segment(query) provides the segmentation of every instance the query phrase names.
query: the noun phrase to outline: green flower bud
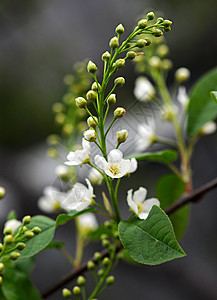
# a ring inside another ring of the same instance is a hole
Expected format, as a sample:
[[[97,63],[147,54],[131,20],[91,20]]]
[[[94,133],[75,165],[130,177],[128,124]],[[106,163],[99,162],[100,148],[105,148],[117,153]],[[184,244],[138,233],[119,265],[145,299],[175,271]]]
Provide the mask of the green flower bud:
[[[73,84],[74,80],[74,76],[72,74],[68,74],[64,76],[63,81],[66,85],[70,85]]]
[[[98,84],[95,82],[94,82],[91,87],[92,90],[96,92],[98,92],[101,88],[101,86],[98,82]]]
[[[171,69],[173,65],[171,60],[169,59],[164,59],[163,61],[162,59],[161,65],[162,69],[166,71],[170,70]]]
[[[112,94],[108,97],[107,101],[110,106],[115,104],[116,102],[116,94]]]
[[[90,101],[95,101],[97,98],[97,93],[95,91],[91,90],[89,90],[86,95],[87,100]]]
[[[154,34],[155,37],[159,37],[163,35],[163,32],[159,29],[155,29],[153,34]]]
[[[147,43],[148,42],[144,39],[139,39],[136,44],[136,46],[140,47],[138,48],[143,48]]]
[[[99,252],[95,252],[94,254],[94,258],[96,261],[100,261],[102,257],[101,253]]]
[[[88,270],[94,270],[95,269],[95,265],[93,261],[88,261],[87,266]]]
[[[0,252],[1,252],[3,248],[3,244],[1,242],[0,244]]]
[[[77,296],[79,296],[81,292],[80,287],[76,286],[73,288],[73,294]]]
[[[5,229],[4,227],[4,233],[3,231],[4,235],[11,235],[12,234],[12,230],[10,228],[6,227]]]
[[[114,80],[114,85],[117,87],[122,87],[125,83],[125,79],[123,77],[119,77]]]
[[[105,239],[102,240],[102,245],[104,248],[108,248],[110,245],[110,244],[109,240]]]
[[[149,12],[146,16],[148,21],[151,20],[153,20],[155,17],[154,12]]]
[[[108,285],[112,285],[113,284],[115,279],[114,276],[108,276],[106,279],[106,284]]]
[[[22,250],[24,249],[26,245],[24,244],[26,243],[20,242],[18,244],[17,242],[16,248],[21,251]]]
[[[69,299],[70,299],[71,295],[72,294],[70,290],[66,288],[65,287],[62,291],[62,294],[64,298]]]
[[[138,23],[138,27],[142,29],[144,29],[147,25],[147,19],[141,19]]]
[[[128,51],[126,57],[128,59],[132,60],[136,57],[136,53],[133,51]]]
[[[117,37],[113,37],[110,41],[109,44],[111,48],[118,48],[119,46],[119,41]]]
[[[31,239],[34,235],[35,234],[31,231],[27,231],[24,233],[24,237],[28,239]]]
[[[178,69],[177,70],[175,73],[175,78],[177,82],[181,83],[188,80],[190,76],[190,70],[186,68],[183,67]]]
[[[54,134],[52,134],[48,136],[47,139],[47,143],[50,145],[55,145],[59,144],[60,140],[59,136]]]
[[[104,273],[104,270],[103,269],[99,269],[97,273],[99,277],[102,277]]]
[[[144,46],[149,46],[151,44],[151,40],[148,38],[146,38],[146,45]]]
[[[87,67],[87,71],[90,73],[95,74],[97,70],[97,66],[91,61],[89,61]]]
[[[149,61],[150,68],[151,67],[155,69],[159,69],[161,66],[161,59],[160,61],[159,57],[156,56],[152,56]]]
[[[23,226],[22,229],[23,232],[25,232],[29,229],[25,226]]]
[[[164,20],[164,22],[163,23],[165,27],[170,27],[172,25],[172,21],[168,20]]]
[[[68,123],[69,124],[65,124],[62,129],[62,133],[66,136],[70,136],[73,132],[74,128],[72,124]]]
[[[56,149],[54,148],[49,148],[47,151],[47,155],[52,158],[56,158],[58,155],[58,153]]]
[[[104,223],[105,226],[109,229],[113,228],[112,227],[112,223],[111,222],[106,220]]]
[[[37,235],[38,234],[41,232],[41,228],[36,226],[37,227],[33,227],[32,232]]]
[[[118,70],[119,69],[125,66],[125,59],[119,59],[115,62],[115,66]]]
[[[100,237],[101,240],[108,239],[108,235],[106,234],[101,234]]]
[[[0,186],[0,199],[2,199],[5,195],[5,189],[4,188]]]
[[[96,133],[94,129],[93,128],[89,128],[91,129],[87,130],[82,134],[84,134],[84,138],[88,141],[90,142],[94,142],[95,141],[97,136],[96,137]]]
[[[111,54],[107,51],[103,53],[101,58],[102,58],[103,61],[109,61],[109,60],[111,56]]]
[[[115,28],[116,33],[120,35],[124,33],[124,28],[122,24],[119,24],[116,28],[116,30]]]
[[[164,20],[162,17],[158,17],[160,18],[157,18],[157,23],[161,23],[165,21]]]
[[[7,244],[11,244],[15,242],[15,240],[13,236],[14,235],[6,235],[4,238],[4,242]]]
[[[11,255],[9,255],[11,260],[16,260],[20,257],[20,253],[15,251],[14,251],[9,254]]]
[[[3,278],[4,277],[0,276],[0,286],[2,286],[3,282]]]
[[[63,104],[59,102],[57,102],[53,104],[52,107],[52,111],[55,113],[59,113],[63,111]]]
[[[164,31],[167,32],[171,31],[171,27],[166,27],[165,26]]]
[[[77,284],[80,286],[84,286],[86,282],[86,280],[84,276],[79,276],[77,280]]]
[[[75,100],[77,107],[81,108],[85,108],[87,105],[87,101],[82,97],[77,97]]]
[[[93,128],[97,127],[98,120],[97,117],[94,116],[94,118],[90,116],[87,120],[87,122],[88,126]]]
[[[116,108],[114,112],[114,116],[115,118],[119,118],[123,117],[126,112],[127,111],[123,108],[121,107],[117,107],[119,108]]]
[[[4,269],[4,265],[1,261],[0,263],[0,273],[2,273]]]
[[[57,124],[62,125],[64,122],[66,117],[64,113],[57,113],[55,117],[55,121]]]
[[[117,132],[117,139],[118,143],[122,143],[125,142],[128,136],[128,131],[126,130],[121,130]]]
[[[23,224],[25,225],[29,224],[31,220],[31,216],[27,215],[29,216],[25,216],[22,220]]]
[[[161,44],[163,45],[160,45],[157,49],[156,53],[158,53],[156,54],[160,56],[159,57],[163,58],[167,56],[169,52],[169,49],[167,45]]]
[[[110,265],[111,262],[109,258],[107,257],[105,257],[102,262],[103,267],[106,268]]]

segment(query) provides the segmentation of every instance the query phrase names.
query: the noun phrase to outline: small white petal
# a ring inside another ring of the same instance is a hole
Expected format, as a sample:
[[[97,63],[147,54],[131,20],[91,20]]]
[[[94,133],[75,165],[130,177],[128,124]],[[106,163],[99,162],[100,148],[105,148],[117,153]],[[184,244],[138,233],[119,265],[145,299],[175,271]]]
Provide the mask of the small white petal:
[[[141,187],[136,191],[134,192],[133,199],[136,204],[140,204],[145,200],[147,193],[147,189],[146,189],[142,187]]]
[[[136,159],[134,158],[133,157],[130,161],[130,166],[129,173],[132,173],[136,171],[138,166],[138,163]]]
[[[101,169],[104,170],[108,163],[107,162],[105,158],[99,155],[96,155],[94,159],[95,164]]]
[[[132,191],[134,190],[130,189],[127,193],[127,202],[129,206],[134,212],[136,214],[138,214],[138,207],[134,201],[133,200]]]
[[[141,219],[146,219],[148,217],[149,213],[145,212],[142,212],[138,214],[138,217]]]
[[[83,138],[82,139],[82,145],[83,149],[90,151],[91,147],[91,143],[87,141]]]
[[[186,89],[184,86],[180,86],[178,90],[177,99],[181,104],[184,108],[186,108],[189,102],[189,98],[187,94]]]
[[[9,220],[5,223],[4,228],[8,228],[11,229],[12,233],[14,233],[18,227],[22,225],[22,222],[18,220],[14,219],[10,219],[12,220]]]
[[[153,86],[149,80],[145,77],[140,76],[140,77],[137,78],[135,83],[134,94],[137,99],[142,102],[144,102],[148,101],[152,99],[155,93],[155,90]]]
[[[215,132],[217,128],[216,123],[212,121],[211,121],[207,123],[202,127],[201,132],[202,130],[202,134],[211,134]]]
[[[149,213],[153,206],[153,205],[160,206],[160,203],[158,199],[154,198],[149,198],[151,199],[146,199],[148,200],[144,201],[143,206],[144,211]]]
[[[112,150],[111,150],[108,156],[108,162],[110,163],[117,162],[121,161],[123,157],[123,153],[119,150],[118,149],[114,149]]]
[[[98,223],[96,218],[94,214],[90,213],[88,213],[78,216],[78,220],[77,218],[79,224],[80,230],[88,231],[90,230],[92,231],[97,229],[98,227]]]

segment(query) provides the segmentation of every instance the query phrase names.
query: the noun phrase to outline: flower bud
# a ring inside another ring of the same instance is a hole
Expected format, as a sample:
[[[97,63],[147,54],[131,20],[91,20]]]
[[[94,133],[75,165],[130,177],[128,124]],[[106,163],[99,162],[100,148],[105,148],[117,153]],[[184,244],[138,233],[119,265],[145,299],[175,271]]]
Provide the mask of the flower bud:
[[[89,90],[86,95],[87,100],[90,101],[95,101],[97,98],[97,93],[95,91],[91,90]]]
[[[81,286],[84,286],[86,282],[86,280],[84,276],[79,276],[77,280],[77,284]]]
[[[149,12],[146,16],[148,21],[151,20],[153,20],[155,17],[154,12]]]
[[[16,260],[20,257],[20,253],[15,251],[14,251],[9,254],[11,255],[9,255],[11,260]]]
[[[15,240],[13,236],[11,235],[6,235],[4,238],[4,242],[7,244],[11,244],[15,242]]]
[[[163,32],[159,29],[155,29],[153,34],[154,34],[155,37],[159,37],[163,35]]]
[[[59,102],[57,102],[53,104],[52,107],[52,111],[55,113],[59,113],[63,111],[63,104]]]
[[[56,158],[58,155],[58,153],[56,149],[54,148],[49,148],[47,151],[47,155],[52,158]]]
[[[113,37],[110,41],[109,44],[111,48],[115,48],[119,47],[119,42],[117,37]]]
[[[1,261],[0,263],[0,273],[2,273],[4,269],[4,265]]]
[[[105,257],[102,262],[103,267],[106,268],[110,265],[111,262],[109,258],[107,257]]]
[[[177,82],[181,83],[188,80],[190,76],[190,72],[189,69],[183,67],[178,69],[177,70],[175,73],[175,78]]]
[[[58,125],[62,125],[64,122],[66,117],[64,113],[60,112],[61,113],[57,113],[55,117],[55,121]]]
[[[108,248],[110,245],[110,244],[109,240],[105,239],[102,240],[102,245],[104,248]]]
[[[96,261],[100,261],[102,258],[102,256],[100,252],[95,252],[94,254],[94,258]]]
[[[5,189],[4,188],[0,186],[0,199],[2,199],[5,195]]]
[[[124,28],[122,24],[119,24],[116,28],[116,30],[115,28],[116,33],[120,35],[124,33]]]
[[[144,46],[148,46],[152,43],[150,39],[148,38],[146,38],[146,45]]]
[[[124,129],[117,132],[117,139],[118,143],[122,143],[125,142],[128,136],[128,131]]]
[[[165,21],[164,20],[162,17],[158,17],[157,19],[157,23],[161,23]]]
[[[119,59],[115,62],[115,66],[118,70],[119,69],[125,66],[125,59]]]
[[[161,66],[161,61],[159,57],[157,56],[153,56],[149,59],[149,63],[150,67],[154,68],[155,69],[159,69]]]
[[[133,51],[128,51],[126,57],[128,59],[132,60],[136,57],[136,53]]]
[[[202,134],[206,135],[211,134],[215,132],[217,128],[216,123],[213,121],[209,121],[211,122],[207,122],[199,131],[199,134]]]
[[[3,282],[3,278],[4,277],[0,276],[0,286],[2,286]]]
[[[87,122],[88,126],[93,128],[97,127],[98,120],[97,117],[94,116],[94,118],[90,116],[87,120]]]
[[[108,97],[107,101],[110,106],[115,104],[116,102],[116,94],[112,94]]]
[[[104,270],[103,269],[99,269],[97,273],[99,277],[102,277],[104,273]]]
[[[88,261],[87,266],[88,270],[94,270],[95,269],[95,265],[93,261]]]
[[[163,58],[167,56],[169,52],[169,49],[167,45],[163,44],[161,45],[157,48],[157,52],[156,50],[157,55],[159,55],[159,57]]]
[[[164,20],[164,22],[163,23],[165,27],[170,27],[172,25],[172,21],[168,20]]]
[[[100,91],[101,87],[102,86],[98,83],[94,82],[91,86],[91,89],[96,92]]]
[[[3,248],[3,244],[1,242],[0,244],[0,252],[1,252]]]
[[[32,232],[37,235],[38,234],[41,232],[41,228],[36,226],[37,227],[33,227]]]
[[[26,245],[24,244],[26,243],[20,242],[18,244],[17,242],[16,248],[21,251],[22,250],[24,249]]]
[[[67,166],[65,165],[58,165],[55,169],[55,175],[60,178],[64,180],[68,180],[69,178],[69,171]]]
[[[102,58],[103,61],[109,61],[109,60],[111,56],[111,54],[107,51],[103,53],[101,58]]]
[[[78,97],[75,99],[76,105],[77,107],[81,108],[85,108],[87,105],[87,101],[82,97]]]
[[[62,291],[62,296],[67,299],[70,299],[71,295],[72,294],[70,290],[66,288],[65,287]]]
[[[65,124],[62,129],[63,134],[66,136],[70,136],[73,132],[74,128],[72,124],[68,123],[69,124]]]
[[[148,42],[144,39],[139,39],[136,44],[136,46],[140,47],[138,48],[143,48],[147,43]]]
[[[11,235],[12,234],[12,230],[8,227],[5,227],[4,229],[4,233],[3,231],[4,235]]]
[[[169,26],[167,27],[166,28],[165,26],[164,31],[167,32],[171,31],[171,27]]]
[[[97,70],[97,66],[91,61],[89,61],[87,67],[87,71],[90,73],[95,74]]]
[[[108,276],[106,279],[106,284],[108,285],[112,285],[113,284],[115,279],[114,276]]]
[[[106,234],[101,234],[100,237],[101,240],[108,239],[108,235]]]
[[[163,61],[162,59],[161,66],[164,71],[167,71],[171,69],[173,65],[172,61],[169,59],[164,59]]]
[[[140,29],[144,29],[147,25],[147,19],[142,19],[138,22],[138,26]]]
[[[25,226],[23,226],[22,229],[23,232],[25,232],[29,229]]]
[[[126,112],[127,111],[123,108],[121,107],[117,107],[119,108],[116,108],[114,112],[114,116],[116,119],[119,118],[123,117]]]
[[[59,136],[55,134],[52,134],[48,136],[47,139],[47,143],[50,145],[54,145],[59,144],[60,140]]]
[[[27,215],[29,216],[25,216],[22,220],[23,224],[25,225],[29,224],[31,220],[31,216]]]
[[[122,87],[125,83],[125,79],[123,77],[119,77],[114,80],[114,85],[117,87]]]
[[[77,296],[79,296],[81,292],[80,287],[76,286],[73,288],[73,294]]]
[[[26,239],[31,239],[34,235],[35,234],[31,231],[27,231],[24,233],[24,237],[28,238]]]
[[[92,142],[94,142],[96,139],[96,133],[94,129],[88,129],[90,130],[86,130],[84,133],[84,137],[87,141]]]

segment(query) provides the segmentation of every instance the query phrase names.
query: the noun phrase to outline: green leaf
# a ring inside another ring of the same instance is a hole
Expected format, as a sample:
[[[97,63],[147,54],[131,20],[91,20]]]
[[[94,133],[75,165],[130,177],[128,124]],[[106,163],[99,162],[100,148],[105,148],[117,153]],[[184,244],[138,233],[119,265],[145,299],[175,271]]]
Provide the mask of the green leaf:
[[[173,174],[169,174],[171,175],[166,175],[160,178],[160,179],[157,184],[156,191],[156,196],[159,200],[161,204],[161,208],[164,210],[175,202],[180,196],[184,194],[185,190],[185,184],[180,178]],[[186,229],[189,217],[189,206],[186,206],[173,213],[169,216],[173,226],[177,239],[179,240],[185,231]]]
[[[132,259],[141,264],[154,265],[160,264],[169,261],[173,259],[182,257],[186,255],[182,249],[177,242],[175,236],[170,220],[166,214],[159,207],[154,205],[151,210],[147,219],[143,220],[136,218],[131,221],[121,221],[119,224],[119,233],[120,239],[124,247],[127,251]]]
[[[80,215],[85,214],[83,213],[94,212],[95,210],[95,208],[90,208],[80,211],[72,210],[70,211],[66,214],[62,214],[58,215],[57,219],[56,220],[56,227],[60,225],[63,225],[67,222],[71,220]]]
[[[40,294],[38,292],[34,287],[31,282],[27,274],[16,268],[16,267],[17,266],[10,262],[5,264],[4,277],[3,285],[2,286],[1,290],[4,296],[7,300],[41,300]]]
[[[43,216],[35,216],[31,218],[31,221],[29,225],[27,225],[28,229],[32,229],[33,227],[37,226],[41,228],[41,232],[37,235],[36,235],[31,239],[26,242],[26,247],[21,251],[21,255],[19,259],[25,259],[29,257],[33,256],[47,247],[48,244],[52,241],[55,231],[56,226],[56,222],[50,218]]]
[[[217,116],[217,106],[215,102],[211,100],[210,91],[214,91],[217,90],[217,67],[206,74],[201,78],[197,82],[192,89],[190,95],[190,99],[188,111],[188,117],[187,132],[191,137],[197,134],[198,131],[208,122],[214,120]]]
[[[178,155],[178,154],[175,150],[171,150],[167,149],[162,151],[151,153],[137,153],[130,155],[129,159],[130,158],[134,157],[138,160],[145,160],[162,163],[168,165],[170,164],[177,159]]]
[[[210,94],[212,99],[216,102],[217,102],[217,91],[211,91]]]
[[[54,241],[50,242],[46,248],[45,249],[45,250],[50,249],[55,249],[53,248],[58,249],[59,249],[63,247],[64,246],[64,242],[58,241]]]

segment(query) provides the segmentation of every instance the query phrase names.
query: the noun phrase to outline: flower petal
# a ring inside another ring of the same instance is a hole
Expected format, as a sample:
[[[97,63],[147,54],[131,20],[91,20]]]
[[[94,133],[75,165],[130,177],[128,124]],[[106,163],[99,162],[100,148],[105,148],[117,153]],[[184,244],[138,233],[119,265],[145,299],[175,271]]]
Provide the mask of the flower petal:
[[[131,188],[129,191],[128,189],[127,196],[127,202],[129,206],[133,211],[135,214],[138,214],[138,208],[136,204],[133,200],[132,191],[133,191]]]
[[[111,150],[108,156],[108,161],[109,163],[113,163],[121,161],[123,157],[123,153],[119,150],[118,149],[114,149],[112,150]]]
[[[84,150],[86,150],[90,151],[91,145],[92,144],[83,138],[82,139],[82,146]]]
[[[108,163],[107,162],[105,158],[99,155],[96,155],[94,159],[95,164],[101,169],[104,170]]]
[[[141,187],[136,191],[134,192],[133,199],[136,204],[140,204],[145,200],[147,193],[147,189],[143,188],[145,187]]]
[[[146,199],[148,200],[144,201],[143,206],[144,213],[145,212],[149,213],[153,206],[153,205],[160,206],[160,203],[158,199],[154,198],[149,198],[151,199]]]
[[[146,219],[148,217],[149,213],[145,212],[142,212],[138,214],[138,217],[141,219]]]
[[[130,166],[129,173],[132,173],[136,171],[138,166],[138,163],[136,159],[134,158],[133,157],[130,161]]]

